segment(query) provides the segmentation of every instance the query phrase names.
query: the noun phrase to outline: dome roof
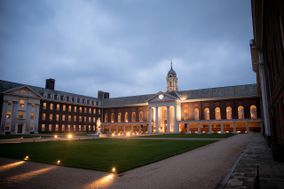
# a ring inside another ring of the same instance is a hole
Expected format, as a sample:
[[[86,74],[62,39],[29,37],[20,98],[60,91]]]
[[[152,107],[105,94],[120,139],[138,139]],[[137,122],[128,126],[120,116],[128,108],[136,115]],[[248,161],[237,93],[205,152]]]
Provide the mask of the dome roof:
[[[167,76],[170,77],[175,76],[176,78],[176,72],[173,70],[172,65],[172,61],[171,64],[171,68],[168,72]]]

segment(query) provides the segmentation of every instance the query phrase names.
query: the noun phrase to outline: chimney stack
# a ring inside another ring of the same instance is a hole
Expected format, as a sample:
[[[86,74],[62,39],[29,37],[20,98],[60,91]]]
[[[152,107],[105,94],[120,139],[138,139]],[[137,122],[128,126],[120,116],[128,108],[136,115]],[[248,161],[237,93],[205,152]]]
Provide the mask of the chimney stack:
[[[48,89],[54,90],[55,88],[55,79],[49,78],[50,79],[46,79],[46,83],[45,88]]]

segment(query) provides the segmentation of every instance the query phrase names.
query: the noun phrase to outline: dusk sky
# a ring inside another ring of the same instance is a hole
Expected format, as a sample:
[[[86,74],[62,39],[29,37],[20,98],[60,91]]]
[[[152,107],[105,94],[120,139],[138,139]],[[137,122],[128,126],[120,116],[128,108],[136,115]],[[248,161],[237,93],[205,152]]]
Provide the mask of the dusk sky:
[[[0,79],[44,87],[46,78],[54,78],[56,82],[56,89],[74,93],[96,97],[98,89],[110,92],[111,97],[154,93],[166,90],[166,75],[170,67],[171,58],[178,77],[179,90],[217,87],[251,83],[255,83],[255,75],[251,68],[249,41],[252,37],[250,0],[97,0],[0,0]]]

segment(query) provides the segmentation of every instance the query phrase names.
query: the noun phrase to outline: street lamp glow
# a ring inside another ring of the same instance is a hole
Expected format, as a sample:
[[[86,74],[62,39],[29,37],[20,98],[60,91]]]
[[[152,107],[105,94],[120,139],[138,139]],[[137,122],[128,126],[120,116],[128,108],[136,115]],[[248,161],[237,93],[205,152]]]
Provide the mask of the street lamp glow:
[[[54,138],[57,139],[58,137],[58,135],[54,135]]]
[[[113,172],[111,173],[115,173],[116,172],[116,168],[114,166],[111,171]]]
[[[29,156],[25,156],[24,160],[27,161],[29,158]]]
[[[126,135],[129,136],[130,136],[130,132],[127,132]]]
[[[59,165],[60,165],[61,161],[62,160],[57,160],[56,164]]]
[[[68,134],[67,138],[70,139],[74,138],[73,137],[73,135],[72,134]]]

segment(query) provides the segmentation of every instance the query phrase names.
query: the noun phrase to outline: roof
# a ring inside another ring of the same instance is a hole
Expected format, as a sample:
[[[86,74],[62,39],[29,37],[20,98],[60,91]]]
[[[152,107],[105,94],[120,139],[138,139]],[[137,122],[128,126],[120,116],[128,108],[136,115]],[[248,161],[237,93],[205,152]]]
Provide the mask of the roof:
[[[239,98],[258,97],[256,84],[245,84],[247,85],[228,86],[224,87],[212,88],[202,89],[190,90],[186,90],[174,92],[170,92],[169,94],[176,97],[176,98],[180,98],[184,100],[210,99],[218,99]],[[103,107],[120,107],[127,106],[142,105],[148,102],[148,100],[157,94],[148,94],[146,95],[130,96],[114,98],[104,99],[103,102]]]
[[[60,95],[71,96],[77,97],[90,99],[95,100],[97,100],[98,99],[93,97],[81,95],[73,93],[65,92],[66,91],[53,90],[39,87],[23,84],[12,82],[8,81],[0,80],[0,93],[2,93],[10,89],[17,87],[23,86],[27,86],[34,90],[35,91],[42,95],[44,93],[48,93]]]

